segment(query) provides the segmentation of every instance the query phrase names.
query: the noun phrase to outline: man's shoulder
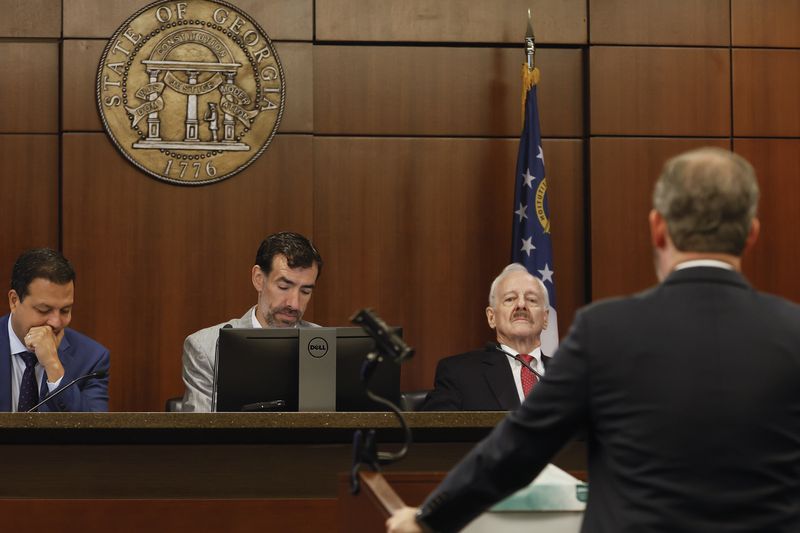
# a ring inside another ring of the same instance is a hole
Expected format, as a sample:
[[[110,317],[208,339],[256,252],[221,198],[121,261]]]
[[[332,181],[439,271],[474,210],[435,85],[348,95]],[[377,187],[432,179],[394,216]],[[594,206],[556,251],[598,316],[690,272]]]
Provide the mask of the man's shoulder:
[[[610,297],[599,299],[590,303],[578,310],[579,315],[607,314],[606,313],[612,314],[617,313],[623,310],[634,309],[640,306],[647,306],[652,298],[656,296],[661,286],[657,285],[643,290],[639,292],[627,295]]]
[[[80,348],[80,351],[105,352],[109,350],[106,347],[90,337],[76,330],[67,327],[64,331],[64,336],[72,347]]]
[[[235,328],[253,327],[249,319],[250,311],[247,311],[243,317],[239,318],[232,318],[226,321],[210,326],[201,329],[187,336],[186,342],[201,342],[206,339],[215,339],[218,337],[220,329],[228,325]]]
[[[187,336],[186,341],[198,341],[207,337],[214,336],[218,335],[218,330],[227,325],[232,321],[228,321],[206,327],[194,332]]]
[[[481,363],[486,358],[491,356],[494,352],[489,352],[484,349],[480,349],[461,353],[445,357],[440,360],[439,364],[443,366],[454,365],[461,366]]]
[[[800,324],[800,305],[795,302],[773,294],[754,291],[755,296],[759,303],[753,306],[753,313],[763,319],[767,319],[776,327],[783,327],[797,330],[797,325]]]
[[[674,305],[678,300],[670,296],[673,288],[680,285],[661,283],[634,294],[598,300],[583,307],[576,313],[576,322],[589,317],[593,320],[607,318],[618,321],[623,317],[651,318],[654,313],[663,312],[665,305]],[[784,317],[791,321],[800,321],[800,305],[783,297],[768,293],[757,291],[745,283],[735,284],[717,284],[721,289],[729,294],[736,294],[742,309],[752,314],[768,315],[774,318],[780,316]],[[680,305],[692,305],[684,300],[680,300]],[[697,298],[703,298],[702,294],[697,293]]]

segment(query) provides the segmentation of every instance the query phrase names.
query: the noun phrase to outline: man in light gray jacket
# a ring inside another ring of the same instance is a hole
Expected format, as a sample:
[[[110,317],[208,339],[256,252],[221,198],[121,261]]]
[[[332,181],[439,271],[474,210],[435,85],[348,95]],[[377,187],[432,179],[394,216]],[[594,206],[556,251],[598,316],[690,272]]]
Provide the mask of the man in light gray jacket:
[[[302,316],[309,302],[323,263],[319,253],[308,239],[298,233],[282,232],[268,236],[261,244],[256,255],[256,263],[251,269],[252,282],[258,294],[257,304],[246,312],[241,318],[231,320],[197,331],[186,338],[183,350],[183,377],[185,388],[182,411],[211,412],[213,382],[217,351],[217,342],[220,328],[229,324],[235,328],[288,327],[308,327],[317,325],[302,320]]]

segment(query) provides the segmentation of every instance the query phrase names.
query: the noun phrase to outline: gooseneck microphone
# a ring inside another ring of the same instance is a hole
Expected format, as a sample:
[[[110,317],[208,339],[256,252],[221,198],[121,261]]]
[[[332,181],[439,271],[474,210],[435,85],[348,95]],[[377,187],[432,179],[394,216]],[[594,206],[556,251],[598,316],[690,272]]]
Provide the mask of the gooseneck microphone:
[[[500,344],[495,342],[488,342],[485,347],[487,351],[494,351],[502,353],[509,357],[513,358],[520,363],[534,374],[537,378],[541,380],[543,376],[540,372],[536,371],[530,364],[525,361],[518,355],[514,355],[510,353],[503,350]]]
[[[41,406],[50,400],[58,396],[79,382],[89,379],[96,379],[105,377],[108,371],[104,370],[99,370],[79,377],[73,380],[63,387],[53,393],[48,395],[38,403],[25,412],[29,412],[28,413],[36,411]]]

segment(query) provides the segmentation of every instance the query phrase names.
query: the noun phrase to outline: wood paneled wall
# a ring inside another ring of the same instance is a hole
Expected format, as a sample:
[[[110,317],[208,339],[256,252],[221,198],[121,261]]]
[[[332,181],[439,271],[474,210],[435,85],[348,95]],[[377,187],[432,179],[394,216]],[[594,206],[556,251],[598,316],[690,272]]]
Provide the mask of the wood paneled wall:
[[[520,128],[519,78],[526,9],[532,7],[542,76],[539,95],[549,185],[561,333],[565,334],[577,308],[592,299],[637,291],[654,282],[645,217],[650,205],[651,186],[665,158],[691,147],[709,144],[732,148],[752,160],[761,178],[763,237],[744,265],[756,286],[800,300],[799,255],[792,241],[800,157],[800,31],[800,0],[372,0],[233,0],[260,23],[274,40],[286,71],[287,105],[278,136],[259,161],[233,179],[200,188],[170,186],[141,174],[117,153],[101,129],[94,103],[94,76],[107,37],[146,0],[33,0],[4,2],[0,26],[0,89],[5,107],[0,116],[0,160],[7,222],[0,238],[0,277],[7,280],[13,260],[26,247],[59,246],[79,270],[74,325],[112,349],[112,410],[161,410],[165,399],[182,393],[180,354],[183,337],[195,330],[240,314],[256,300],[247,274],[260,239],[272,232],[289,228],[311,236],[327,262],[307,316],[320,324],[343,325],[360,306],[372,306],[391,323],[401,325],[418,356],[402,370],[404,389],[430,388],[438,358],[481,345],[490,338],[483,311],[490,281],[508,260],[515,160]]]

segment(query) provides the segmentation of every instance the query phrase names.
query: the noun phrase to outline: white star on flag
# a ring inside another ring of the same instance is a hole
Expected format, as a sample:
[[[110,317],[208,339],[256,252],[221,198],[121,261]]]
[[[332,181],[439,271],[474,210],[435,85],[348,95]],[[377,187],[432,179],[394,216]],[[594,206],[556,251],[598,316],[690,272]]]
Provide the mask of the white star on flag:
[[[547,263],[545,263],[545,266],[543,270],[539,270],[537,271],[541,274],[541,278],[543,282],[549,281],[552,285],[553,283],[553,279],[552,279],[554,272],[555,271],[552,271]]]
[[[539,151],[536,157],[542,160],[542,164],[544,164],[544,160],[543,151],[541,147],[541,145],[538,146],[538,151]]]
[[[526,213],[525,212],[527,208],[527,206],[520,203],[520,208],[516,211],[515,212],[519,217],[519,221],[521,222],[524,218],[528,218]]]
[[[534,178],[536,177],[530,174],[530,169],[529,170],[528,168],[523,176],[524,182],[524,186],[527,186],[532,189],[532,181],[537,178]]]
[[[526,239],[524,239],[523,238],[521,251],[525,252],[528,256],[530,256],[530,252],[536,248],[532,243],[532,238],[534,237],[530,237]]]

